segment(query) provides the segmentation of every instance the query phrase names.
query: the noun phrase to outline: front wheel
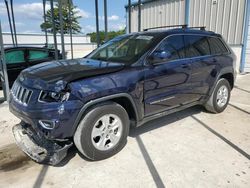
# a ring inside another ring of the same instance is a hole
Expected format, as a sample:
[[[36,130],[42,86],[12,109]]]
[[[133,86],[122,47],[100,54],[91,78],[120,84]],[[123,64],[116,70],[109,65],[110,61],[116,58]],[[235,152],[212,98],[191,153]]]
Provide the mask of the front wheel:
[[[224,111],[228,104],[230,98],[231,88],[230,84],[229,83],[226,79],[223,78],[219,80],[218,81],[214,90],[208,101],[206,102],[205,107],[208,111],[215,113],[219,113]]]
[[[126,143],[129,130],[129,118],[127,113],[125,109],[120,105],[116,103],[111,102],[103,104],[94,107],[88,111],[81,121],[78,127],[74,136],[74,142],[77,148],[83,155],[91,160],[101,160],[112,156],[118,152],[124,147]]]

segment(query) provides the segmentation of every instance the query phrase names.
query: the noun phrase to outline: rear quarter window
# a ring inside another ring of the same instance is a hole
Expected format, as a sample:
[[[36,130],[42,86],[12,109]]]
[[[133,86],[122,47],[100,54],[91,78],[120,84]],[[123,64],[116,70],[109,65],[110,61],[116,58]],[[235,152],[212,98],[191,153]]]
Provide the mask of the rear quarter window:
[[[211,55],[217,55],[221,54],[228,53],[228,50],[220,39],[215,37],[208,37],[208,41],[210,46],[211,51]]]

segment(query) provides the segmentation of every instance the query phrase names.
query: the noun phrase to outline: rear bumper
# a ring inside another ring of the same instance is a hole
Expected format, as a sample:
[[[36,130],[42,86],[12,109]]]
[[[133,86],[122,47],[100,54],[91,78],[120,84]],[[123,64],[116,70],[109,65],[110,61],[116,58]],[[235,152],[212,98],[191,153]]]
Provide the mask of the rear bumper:
[[[52,165],[56,165],[66,157],[68,149],[73,145],[73,142],[69,141],[59,142],[48,140],[41,135],[34,131],[30,125],[26,124],[22,121],[21,123],[14,126],[12,130],[13,132],[16,143],[20,149],[35,161],[39,163],[43,163]]]

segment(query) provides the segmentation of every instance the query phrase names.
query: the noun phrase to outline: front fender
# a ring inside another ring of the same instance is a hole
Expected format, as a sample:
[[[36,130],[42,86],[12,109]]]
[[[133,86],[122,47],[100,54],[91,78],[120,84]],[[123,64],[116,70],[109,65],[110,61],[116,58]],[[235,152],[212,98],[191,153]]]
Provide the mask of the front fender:
[[[136,119],[137,120],[139,119],[138,110],[133,99],[130,94],[124,93],[118,93],[120,94],[116,94],[103,97],[93,100],[90,101],[83,106],[78,114],[72,129],[73,131],[72,135],[74,135],[75,131],[76,131],[77,127],[81,120],[84,115],[90,107],[103,102],[115,99],[122,97],[124,97],[130,101],[133,107],[135,113]]]
[[[144,67],[132,67],[119,72],[92,77],[70,83],[69,86],[71,89],[71,93],[75,96],[85,104],[82,108],[81,112],[79,114],[74,126],[74,130],[75,130],[85,111],[89,106],[105,101],[122,97],[128,99],[131,103],[135,111],[137,120],[141,120],[144,115],[143,95]]]

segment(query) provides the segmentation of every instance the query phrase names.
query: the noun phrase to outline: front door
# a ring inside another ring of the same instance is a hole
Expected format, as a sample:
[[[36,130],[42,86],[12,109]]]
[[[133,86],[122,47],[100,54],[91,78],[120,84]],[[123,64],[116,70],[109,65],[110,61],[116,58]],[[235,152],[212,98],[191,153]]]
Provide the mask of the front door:
[[[149,64],[145,71],[144,94],[145,116],[151,115],[171,109],[188,103],[193,101],[194,97],[192,93],[192,89],[190,81],[191,75],[191,69],[189,60],[183,59],[185,58],[185,54],[184,39],[182,35],[173,35],[163,40],[161,43],[152,54],[162,53],[165,54],[164,59],[160,60],[161,56],[156,62],[153,59]]]

